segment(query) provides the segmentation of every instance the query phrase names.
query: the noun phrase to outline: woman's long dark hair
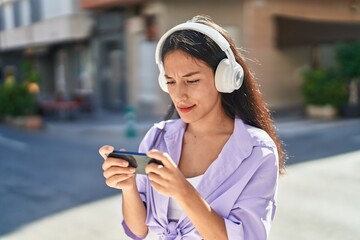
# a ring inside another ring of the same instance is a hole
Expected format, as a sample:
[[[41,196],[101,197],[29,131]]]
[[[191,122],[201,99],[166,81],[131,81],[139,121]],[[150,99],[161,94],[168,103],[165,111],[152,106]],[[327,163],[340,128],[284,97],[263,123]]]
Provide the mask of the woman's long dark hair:
[[[222,105],[226,114],[232,118],[238,117],[248,124],[262,129],[267,132],[276,144],[279,155],[279,169],[280,173],[284,173],[286,155],[282,147],[282,143],[277,134],[271,116],[270,112],[263,99],[258,86],[253,75],[250,70],[240,52],[236,47],[233,41],[229,35],[225,30],[215,23],[207,16],[200,15],[195,17],[190,21],[207,25],[213,28],[222,34],[229,42],[237,62],[241,65],[244,71],[244,80],[241,88],[230,93],[221,93]],[[191,30],[181,30],[173,33],[166,39],[163,45],[161,54],[162,60],[167,52],[177,50],[181,50],[209,65],[215,73],[217,66],[222,59],[226,58],[226,55],[212,39],[205,35],[199,32]],[[164,119],[170,119],[177,111],[172,103]]]

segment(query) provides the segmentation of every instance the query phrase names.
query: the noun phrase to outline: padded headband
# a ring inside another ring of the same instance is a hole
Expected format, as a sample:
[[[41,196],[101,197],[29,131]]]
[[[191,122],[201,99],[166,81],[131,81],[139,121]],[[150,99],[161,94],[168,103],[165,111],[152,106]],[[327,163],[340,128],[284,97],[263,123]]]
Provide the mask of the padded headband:
[[[155,55],[155,60],[157,65],[160,65],[162,61],[161,60],[161,51],[164,43],[167,38],[173,33],[180,30],[193,30],[202,33],[210,38],[217,43],[217,44],[225,53],[230,61],[231,62],[235,62],[235,58],[230,48],[230,45],[228,41],[216,30],[204,24],[191,22],[188,22],[177,25],[164,34],[160,39],[157,45]]]

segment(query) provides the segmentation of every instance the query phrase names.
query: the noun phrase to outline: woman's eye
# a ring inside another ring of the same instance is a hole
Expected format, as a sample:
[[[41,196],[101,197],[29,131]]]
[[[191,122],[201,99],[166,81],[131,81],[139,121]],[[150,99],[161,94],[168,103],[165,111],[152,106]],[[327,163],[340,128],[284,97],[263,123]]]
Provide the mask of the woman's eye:
[[[167,81],[166,84],[169,85],[175,84],[175,81]]]
[[[188,80],[187,83],[191,85],[191,84],[195,84],[199,82],[199,80]]]

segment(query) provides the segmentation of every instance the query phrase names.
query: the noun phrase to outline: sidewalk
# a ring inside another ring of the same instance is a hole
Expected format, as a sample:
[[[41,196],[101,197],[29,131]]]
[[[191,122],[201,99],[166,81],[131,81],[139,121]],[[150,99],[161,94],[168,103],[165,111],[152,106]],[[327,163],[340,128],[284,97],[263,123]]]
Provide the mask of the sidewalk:
[[[360,239],[360,217],[359,213],[360,193],[360,151],[356,151],[331,157],[298,164],[288,167],[286,175],[280,178],[280,182],[278,196],[278,208],[270,239],[279,240],[356,240]]]
[[[358,212],[360,199],[360,150],[344,154],[288,166],[286,175],[280,178],[277,212],[270,239],[275,240],[356,240],[360,239],[360,217]],[[122,239],[127,239],[122,231],[121,224],[122,217],[121,212],[121,194],[64,211],[30,223],[5,236],[1,236],[0,240],[30,240],[85,239],[89,240],[96,239]],[[47,125],[48,130],[55,133],[68,134],[95,134],[103,136],[110,134],[124,134],[127,126],[124,116],[117,114],[106,114],[98,117],[67,122],[57,121],[51,121]],[[281,134],[290,136],[308,131],[324,128],[323,122],[316,120],[306,120],[299,118],[279,118],[276,122]],[[136,127],[139,132],[139,137],[144,134],[153,124],[161,119],[137,119]],[[324,123],[330,124],[341,125],[338,121]],[[157,239],[151,236],[146,239]]]
[[[51,119],[46,122],[45,126],[49,131],[62,133],[66,134],[70,133],[75,134],[88,134],[97,133],[106,136],[107,134],[123,136],[128,128],[135,127],[138,132],[137,133],[141,136],[145,134],[153,124],[162,120],[161,117],[150,117],[144,118],[136,117],[130,121],[126,115],[118,113],[100,112],[91,116],[73,120],[66,121],[62,120]]]
[[[51,120],[46,122],[46,127],[49,131],[67,134],[100,134],[106,136],[106,134],[123,136],[130,124],[125,115],[118,113],[100,112],[87,118],[83,118],[70,121],[58,120]],[[341,126],[345,122],[359,122],[359,119],[336,119],[332,120],[310,119],[306,118],[300,114],[297,113],[293,114],[283,114],[274,118],[275,124],[278,129],[280,135],[290,136],[294,136],[300,133],[304,134],[311,131],[325,129],[330,126]],[[135,127],[138,132],[139,137],[143,136],[153,125],[155,123],[162,121],[162,116],[157,117],[136,117],[133,122]]]

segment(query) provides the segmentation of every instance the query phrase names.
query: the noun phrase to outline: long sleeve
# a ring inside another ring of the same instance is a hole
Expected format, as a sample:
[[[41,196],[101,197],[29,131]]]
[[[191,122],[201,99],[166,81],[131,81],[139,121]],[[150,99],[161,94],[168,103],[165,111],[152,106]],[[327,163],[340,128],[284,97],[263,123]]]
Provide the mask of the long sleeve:
[[[262,156],[263,158],[260,165],[257,168],[249,180],[233,206],[228,217],[225,218],[225,222],[229,239],[240,240],[238,239],[249,240],[263,240],[268,239],[271,224],[275,214],[276,206],[275,200],[276,196],[278,177],[277,156],[269,151],[266,156]],[[247,159],[248,161],[263,152],[261,149],[254,149],[251,159]]]

